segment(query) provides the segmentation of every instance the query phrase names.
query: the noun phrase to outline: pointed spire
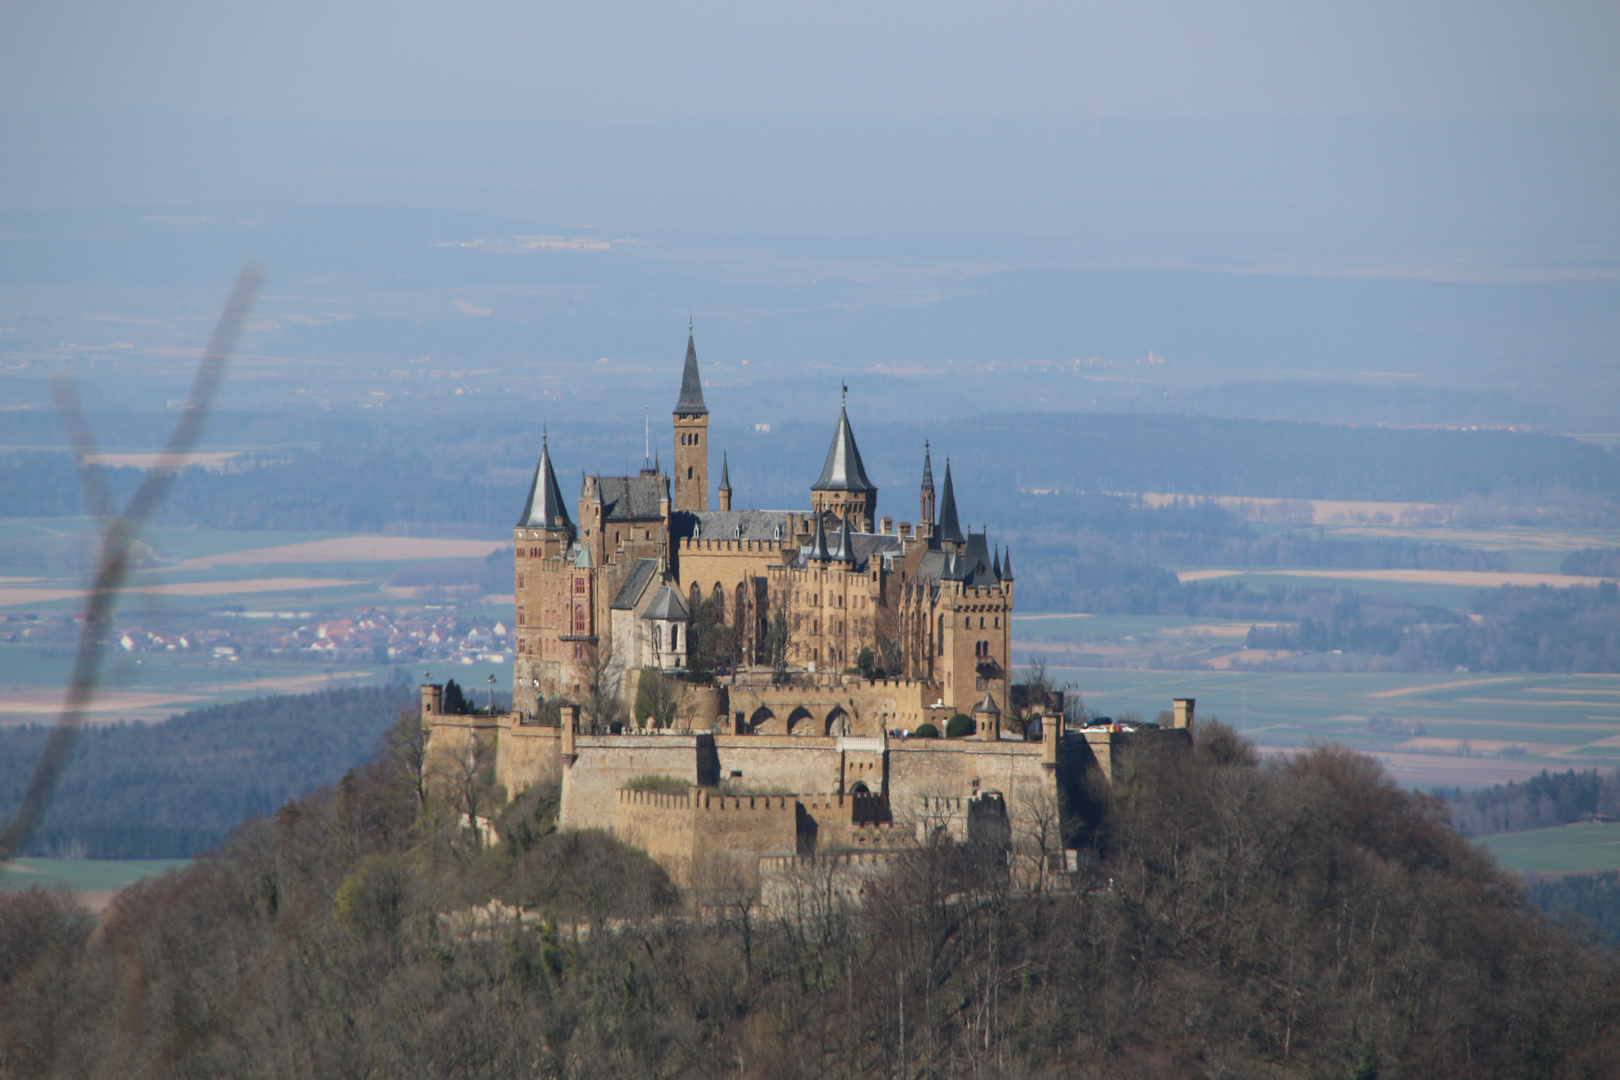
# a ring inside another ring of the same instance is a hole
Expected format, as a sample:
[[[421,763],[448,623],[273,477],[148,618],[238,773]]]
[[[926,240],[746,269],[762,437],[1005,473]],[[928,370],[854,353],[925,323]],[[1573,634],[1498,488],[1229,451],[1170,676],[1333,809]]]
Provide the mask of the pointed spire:
[[[849,519],[845,514],[842,518],[838,547],[832,557],[838,561],[851,563],[855,562]]]
[[[673,411],[678,414],[707,414],[708,410],[704,401],[701,382],[695,350],[695,342],[689,328],[689,337],[679,398]]]
[[[1011,558],[1010,545],[1003,562],[1001,574],[1003,581],[1009,581],[1014,580]]]
[[[992,566],[995,575],[999,580],[1002,575],[1002,566],[998,543],[996,546]]]
[[[841,407],[838,424],[820,477],[812,487],[812,491],[876,492],[877,488],[868,478],[848,420],[847,409]]]
[[[720,479],[718,490],[728,492],[732,491],[729,479],[729,473],[727,455],[723,451],[723,458],[722,473]]]
[[[816,520],[816,528],[810,550],[806,559],[826,561],[831,558],[828,550],[826,536],[823,521],[821,515],[817,513]]]
[[[966,540],[959,523],[949,459],[947,457],[940,508],[939,528],[938,534],[942,540],[965,544]]]
[[[516,527],[548,529],[561,529],[573,532],[573,526],[562,498],[549,453],[548,438],[543,434],[542,450],[525,504]]]
[[[932,494],[935,490],[931,464],[931,453],[929,441],[925,440],[925,457],[922,476],[921,490],[926,493]]]

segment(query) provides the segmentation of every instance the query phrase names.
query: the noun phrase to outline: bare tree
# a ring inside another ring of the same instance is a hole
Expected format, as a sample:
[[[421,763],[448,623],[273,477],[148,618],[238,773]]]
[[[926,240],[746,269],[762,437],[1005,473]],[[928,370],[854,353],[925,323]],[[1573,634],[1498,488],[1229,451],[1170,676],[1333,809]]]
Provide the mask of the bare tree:
[[[482,850],[483,840],[480,816],[487,816],[489,810],[501,802],[501,793],[494,779],[494,749],[492,743],[470,736],[457,753],[444,757],[438,764],[445,796],[470,833],[475,854]]]
[[[419,813],[427,794],[427,755],[428,727],[423,723],[419,705],[401,706],[395,722],[383,736],[383,750],[385,759],[397,768],[410,786],[415,806]]]
[[[584,709],[588,730],[599,733],[606,731],[613,722],[619,718],[620,703],[617,691],[620,672],[616,665],[611,640],[605,637],[598,643],[587,646],[584,662]]]
[[[789,680],[789,667],[793,636],[788,616],[784,608],[778,604],[773,613],[766,634],[766,657],[773,670],[773,681],[779,685],[785,685]]]

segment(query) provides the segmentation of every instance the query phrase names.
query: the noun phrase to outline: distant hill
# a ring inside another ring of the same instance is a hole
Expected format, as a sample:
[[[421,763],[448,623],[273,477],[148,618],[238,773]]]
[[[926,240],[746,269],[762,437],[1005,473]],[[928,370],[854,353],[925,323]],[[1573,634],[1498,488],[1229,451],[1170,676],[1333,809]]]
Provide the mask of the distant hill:
[[[183,858],[217,846],[232,828],[254,815],[271,814],[290,801],[333,782],[376,755],[378,739],[412,697],[404,687],[389,686],[268,697],[196,710],[153,725],[125,723],[85,728],[76,743],[44,821],[22,855],[72,854],[101,859]],[[30,774],[51,729],[43,724],[0,729],[0,814],[8,818],[20,802]]]

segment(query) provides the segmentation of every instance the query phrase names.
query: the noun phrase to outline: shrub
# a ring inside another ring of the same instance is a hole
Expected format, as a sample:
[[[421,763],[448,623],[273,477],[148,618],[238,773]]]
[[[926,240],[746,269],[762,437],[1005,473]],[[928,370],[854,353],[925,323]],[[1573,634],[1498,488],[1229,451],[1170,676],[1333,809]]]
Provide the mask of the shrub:
[[[919,738],[939,738],[939,731],[933,724],[926,722],[914,730],[913,736]]]
[[[974,730],[974,722],[970,716],[960,712],[953,715],[947,722],[945,733],[947,738],[960,738],[972,734]]]
[[[625,788],[637,791],[652,792],[668,794],[685,794],[692,785],[688,782],[679,778],[665,774],[641,774],[629,778],[625,783]]]

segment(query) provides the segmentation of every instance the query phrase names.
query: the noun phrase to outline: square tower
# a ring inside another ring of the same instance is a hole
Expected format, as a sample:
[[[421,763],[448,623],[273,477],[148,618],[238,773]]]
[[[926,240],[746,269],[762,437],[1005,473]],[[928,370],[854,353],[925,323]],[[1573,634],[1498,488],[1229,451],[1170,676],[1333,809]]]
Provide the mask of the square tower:
[[[673,412],[675,449],[673,477],[673,509],[680,511],[704,511],[708,509],[708,411],[704,402],[693,337],[690,331],[680,394]]]

